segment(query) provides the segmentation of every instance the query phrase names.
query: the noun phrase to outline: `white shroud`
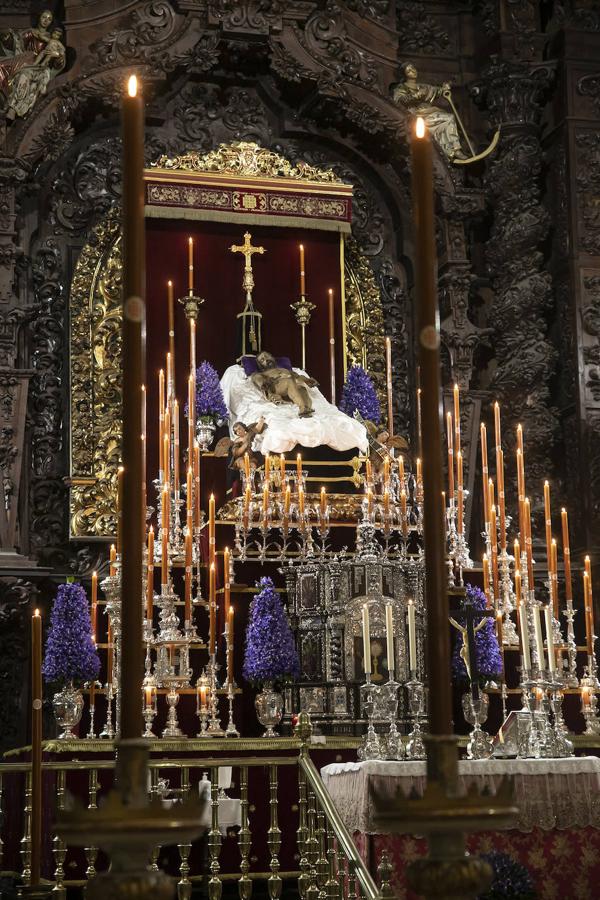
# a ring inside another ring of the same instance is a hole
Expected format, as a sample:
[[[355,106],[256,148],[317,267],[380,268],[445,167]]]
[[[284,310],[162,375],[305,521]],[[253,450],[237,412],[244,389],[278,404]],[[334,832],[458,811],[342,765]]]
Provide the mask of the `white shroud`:
[[[301,418],[298,414],[298,407],[291,403],[274,403],[266,400],[259,388],[245,374],[241,365],[233,365],[226,370],[221,380],[221,384],[226,404],[230,413],[230,433],[233,438],[232,427],[238,420],[248,425],[257,421],[262,415],[268,426],[255,440],[253,448],[264,455],[284,453],[292,449],[297,444],[306,447],[325,445],[339,451],[345,451],[357,448],[364,453],[368,446],[366,430],[364,426],[344,413],[328,402],[318,388],[308,388],[314,409],[312,417]],[[298,374],[306,374],[303,370],[294,368]]]

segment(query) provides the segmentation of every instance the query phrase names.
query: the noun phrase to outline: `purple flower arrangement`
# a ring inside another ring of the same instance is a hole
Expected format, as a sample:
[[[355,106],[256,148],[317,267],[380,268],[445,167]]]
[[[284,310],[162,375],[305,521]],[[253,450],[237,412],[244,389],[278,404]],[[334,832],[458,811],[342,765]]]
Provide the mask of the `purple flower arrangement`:
[[[372,380],[364,369],[360,366],[352,366],[348,372],[342,391],[339,407],[341,411],[352,417],[357,410],[363,418],[372,422],[377,425],[381,420],[381,408]]]
[[[501,653],[495,630],[494,616],[489,616],[482,628],[475,632],[476,660],[476,667],[479,678],[485,681],[501,675],[503,670]],[[460,654],[463,643],[462,633],[458,632],[455,641],[452,659],[452,669],[454,677],[458,681],[468,680],[465,664]],[[486,611],[487,602],[484,592],[474,585],[466,584],[466,602],[471,604],[477,610]],[[455,618],[463,625],[467,622],[465,617],[460,615]],[[474,625],[477,625],[479,620],[477,618]]]
[[[479,896],[478,900],[536,900],[537,895],[529,872],[523,865],[508,855],[504,853],[494,851],[483,855],[480,857],[491,865],[493,872],[493,880],[488,891]]]
[[[275,589],[271,578],[263,577],[256,584],[260,591],[254,597],[250,607],[249,620],[246,632],[246,642],[242,676],[248,681],[258,683],[288,678],[297,678],[300,674],[299,659],[286,613],[278,593]]]
[[[100,662],[97,650],[92,637],[91,624],[87,597],[82,585],[74,583],[60,584],[52,609],[42,671],[46,682],[65,683],[72,681],[79,684],[95,679],[100,671]]]
[[[198,421],[209,421],[219,425],[223,423],[229,417],[218,375],[213,366],[208,361],[202,361],[196,371],[196,416]]]

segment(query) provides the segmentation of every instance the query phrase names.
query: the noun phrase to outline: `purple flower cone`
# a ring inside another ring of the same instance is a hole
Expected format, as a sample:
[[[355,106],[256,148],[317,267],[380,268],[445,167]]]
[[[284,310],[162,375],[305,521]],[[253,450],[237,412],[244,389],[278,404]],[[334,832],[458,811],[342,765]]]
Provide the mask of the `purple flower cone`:
[[[196,418],[209,417],[217,423],[228,418],[228,410],[226,406],[218,375],[213,366],[208,361],[203,361],[196,370]]]
[[[97,650],[92,638],[89,608],[86,594],[81,584],[70,583],[59,586],[56,598],[53,604],[42,671],[46,682],[65,683],[71,681],[79,684],[95,679],[100,671],[100,662]]]
[[[339,407],[341,411],[352,417],[357,410],[364,419],[378,425],[381,420],[381,408],[372,380],[364,369],[360,366],[353,366],[348,372],[346,381],[343,387]]]
[[[300,674],[299,660],[288,619],[279,595],[275,589],[271,578],[265,577],[259,580],[257,586],[260,590],[252,600],[249,621],[246,632],[246,643],[243,670],[243,675],[246,680],[252,682],[273,681],[284,678],[297,678]]]
[[[501,675],[503,670],[501,653],[497,638],[493,616],[488,618],[483,627],[475,633],[476,657],[476,667],[479,676],[486,680]],[[458,632],[455,639],[452,660],[452,671],[456,680],[468,680],[465,664],[460,654],[463,643],[462,633]],[[485,610],[487,605],[485,593],[477,587],[466,584],[466,599],[478,610]],[[464,616],[457,616],[457,621],[464,625],[466,620]]]

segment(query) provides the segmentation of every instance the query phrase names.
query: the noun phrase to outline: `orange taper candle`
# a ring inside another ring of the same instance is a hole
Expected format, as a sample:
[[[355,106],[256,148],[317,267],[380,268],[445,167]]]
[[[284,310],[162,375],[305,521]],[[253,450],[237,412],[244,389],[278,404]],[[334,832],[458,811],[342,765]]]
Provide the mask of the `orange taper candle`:
[[[216,576],[215,563],[211,561],[209,571],[209,654],[214,657],[216,650]]]
[[[300,484],[302,477],[302,458],[300,453],[298,453],[297,456],[296,464],[297,474],[298,483]]]
[[[200,451],[199,444],[195,441],[194,446],[193,464],[194,484],[194,524],[198,529],[200,526],[201,513],[200,504]]]
[[[226,619],[228,631],[227,667],[227,675],[228,681],[231,685],[234,680],[233,668],[234,662],[234,609],[230,605]]]
[[[336,400],[336,388],[335,365],[335,328],[333,291],[330,287],[328,291],[329,334],[329,352],[330,374],[330,385],[331,403],[335,406]]]
[[[324,486],[322,486],[320,492],[320,515],[321,521],[324,521],[326,513],[327,503],[327,497],[326,490]]]
[[[91,629],[94,640],[96,640],[97,630],[97,605],[98,599],[97,595],[98,589],[98,576],[96,571],[93,571],[91,579]]]
[[[194,242],[191,236],[188,239],[188,287],[189,295],[193,297],[194,289]]]
[[[561,519],[563,546],[563,551],[565,578],[565,594],[567,601],[571,602],[573,597],[572,592],[572,575],[571,570],[570,547],[569,529],[568,520],[568,514],[566,508],[561,508]]]
[[[486,596],[487,604],[487,608],[491,607],[490,577],[489,574],[489,564],[487,554],[483,554],[482,564],[483,568],[483,580],[484,592]]]
[[[495,603],[498,604],[499,598],[498,556],[497,535],[497,526],[496,507],[493,503],[490,508],[490,527],[491,549],[492,577],[492,582],[493,586]]]
[[[169,492],[170,488],[168,482],[165,482],[161,497],[161,535],[162,539],[161,550],[161,584],[165,587],[168,583],[169,559],[168,544],[169,546],[169,521],[170,515]]]
[[[115,544],[111,544],[110,549],[110,555],[109,559],[110,563],[109,568],[109,575],[113,577],[116,573],[116,568],[115,564],[117,553]]]
[[[32,616],[31,631],[31,803],[31,841],[30,886],[38,886],[40,881],[42,844],[42,708],[43,704],[42,681],[42,622],[39,610],[37,608]]]
[[[550,492],[550,488],[548,480],[544,480],[544,507],[545,529],[546,552],[548,576],[551,580],[551,553],[552,531],[551,511]]]
[[[304,245],[300,243],[299,247],[300,259],[300,290],[301,296],[305,296],[306,292],[305,283],[305,256]]]
[[[146,618],[152,623],[153,613],[154,587],[154,530],[152,524],[149,529],[147,543],[147,581],[146,604]]]
[[[170,375],[171,381],[169,389],[169,396],[171,400],[174,396],[175,392],[175,317],[174,294],[173,283],[170,279],[167,283],[168,305],[168,342],[171,367]]]
[[[505,495],[504,474],[504,456],[502,448],[497,448],[496,453],[497,476],[498,482],[498,506],[500,522],[500,547],[502,551],[506,551],[507,542],[506,521]]]
[[[223,558],[224,584],[224,608],[225,620],[228,621],[231,599],[230,565],[230,552],[228,547],[225,546]]]
[[[123,483],[124,469],[122,465],[118,467],[117,474],[117,541],[116,545],[118,554],[122,554],[123,522]]]
[[[192,531],[186,526],[184,539],[185,561],[185,566],[184,621],[187,627],[191,622],[192,602],[192,583],[193,567],[192,544]]]
[[[159,371],[159,454],[159,477],[162,482],[164,475],[164,461],[163,457],[164,435],[164,420],[165,410],[164,406],[165,402],[164,393],[165,389],[164,382],[164,369]]]
[[[285,483],[286,463],[284,454],[280,454],[280,489],[283,490]]]
[[[532,550],[531,514],[530,501],[528,497],[525,497],[523,506],[524,510],[524,524],[526,535],[526,552],[527,558],[528,580],[529,590],[534,591],[533,559]]]
[[[195,404],[194,399],[195,395],[194,380],[191,372],[188,378],[188,460],[189,464],[192,464],[193,456],[193,449],[195,436],[194,417],[194,410]]]
[[[209,544],[209,564],[214,566],[216,549],[215,538],[215,499],[214,494],[211,493],[209,500],[209,528],[208,532]]]
[[[192,534],[193,527],[193,470],[191,466],[188,466],[186,480],[186,523]]]
[[[452,413],[448,410],[446,417],[447,444],[448,464],[448,498],[452,504],[454,497],[454,439]]]
[[[401,521],[402,531],[404,539],[406,539],[408,535],[407,501],[407,495],[405,489],[403,488],[400,493],[401,509]]]
[[[556,539],[552,538],[551,545],[551,565],[550,580],[552,587],[553,610],[554,618],[558,620],[559,614],[558,578],[557,565],[558,558],[557,549],[557,543]]]
[[[179,403],[175,398],[173,405],[173,432],[174,436],[173,445],[173,481],[174,493],[176,497],[179,495],[180,479],[180,438],[179,415]]]
[[[488,483],[489,474],[487,442],[487,429],[485,423],[480,423],[480,437],[482,464],[483,501],[484,524],[489,527],[489,506]]]
[[[583,581],[584,607],[586,638],[586,644],[588,656],[593,656],[593,646],[594,642],[593,631],[592,595],[589,575],[587,571],[583,571]]]
[[[462,451],[458,450],[456,455],[457,459],[457,529],[459,534],[463,534],[464,523],[463,500],[464,500],[463,481],[463,460]]]

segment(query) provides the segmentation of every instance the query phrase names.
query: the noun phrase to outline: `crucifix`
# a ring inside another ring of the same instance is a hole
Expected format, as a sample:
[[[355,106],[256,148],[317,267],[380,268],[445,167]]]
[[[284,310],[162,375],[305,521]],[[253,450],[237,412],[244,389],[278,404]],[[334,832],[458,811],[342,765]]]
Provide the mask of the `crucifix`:
[[[491,612],[477,610],[472,603],[466,602],[464,610],[466,623],[466,627],[462,625],[451,616],[449,618],[450,623],[458,630],[462,637],[462,646],[460,650],[460,655],[463,660],[470,682],[473,699],[478,701],[480,692],[478,680],[479,674],[477,669],[476,648],[476,634],[486,623]],[[479,623],[475,625],[475,617],[482,617]]]
[[[242,286],[246,293],[246,301],[244,309],[236,318],[241,319],[242,333],[242,356],[246,355],[246,320],[248,320],[248,330],[247,335],[251,348],[255,353],[260,347],[260,320],[263,316],[254,309],[252,297],[252,291],[254,287],[254,281],[252,267],[252,255],[256,253],[263,254],[267,251],[262,246],[254,247],[251,242],[251,236],[250,232],[245,232],[243,245],[231,245],[229,249],[233,253],[239,253],[243,254],[245,261]],[[257,320],[259,333],[257,339]]]

